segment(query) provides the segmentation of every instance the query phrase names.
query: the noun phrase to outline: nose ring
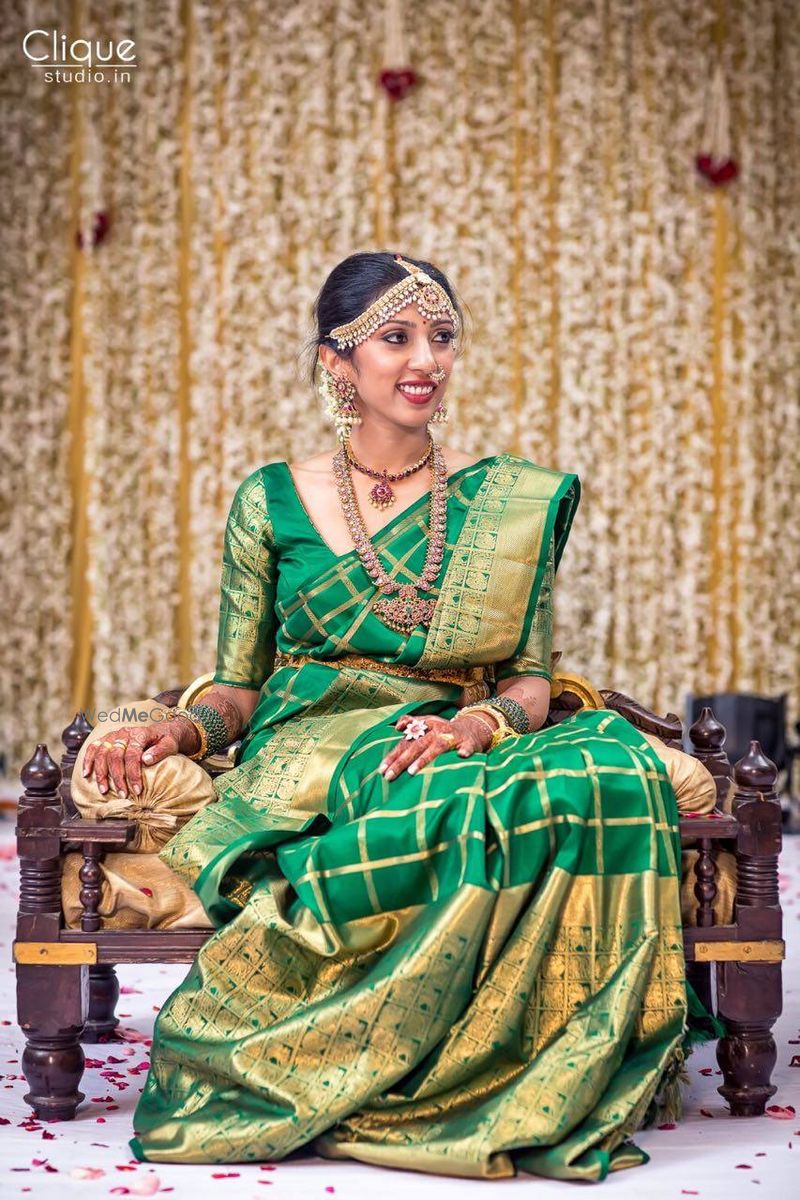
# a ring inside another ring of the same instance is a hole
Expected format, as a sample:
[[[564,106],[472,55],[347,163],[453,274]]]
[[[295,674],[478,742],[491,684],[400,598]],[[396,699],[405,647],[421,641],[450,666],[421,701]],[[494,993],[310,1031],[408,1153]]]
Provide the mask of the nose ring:
[[[442,368],[438,368],[434,371],[429,373],[430,379],[436,383],[440,383],[446,378],[446,371]]]

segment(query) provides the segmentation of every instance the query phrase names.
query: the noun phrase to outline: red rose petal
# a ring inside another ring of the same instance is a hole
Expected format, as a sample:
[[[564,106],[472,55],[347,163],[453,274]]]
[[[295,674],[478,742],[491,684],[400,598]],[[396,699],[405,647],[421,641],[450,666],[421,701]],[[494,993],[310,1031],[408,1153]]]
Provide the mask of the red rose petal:
[[[664,1123],[657,1126],[657,1129],[662,1130],[673,1130],[677,1128],[677,1124],[672,1122],[667,1122],[669,1123]]]
[[[784,1107],[776,1105],[771,1105],[766,1108],[766,1115],[774,1119],[785,1120],[792,1120],[796,1116],[796,1112],[793,1106],[789,1105]]]

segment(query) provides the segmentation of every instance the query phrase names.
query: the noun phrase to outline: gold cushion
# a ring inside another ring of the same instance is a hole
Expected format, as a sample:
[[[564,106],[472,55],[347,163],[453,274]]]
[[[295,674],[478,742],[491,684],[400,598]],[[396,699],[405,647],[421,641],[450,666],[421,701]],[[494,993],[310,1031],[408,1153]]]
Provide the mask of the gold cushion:
[[[101,861],[101,899],[98,910],[103,919],[102,929],[171,929],[204,927],[213,929],[196,894],[154,853],[108,852]],[[79,898],[81,887],[78,873],[83,863],[83,856],[75,851],[65,855],[62,879],[62,907],[67,928],[79,930],[82,907]]]
[[[138,724],[130,719],[130,713],[145,714],[148,719],[158,719],[163,707],[157,700],[147,699],[118,705],[119,719],[98,722],[79,751],[71,780],[71,795],[80,815],[86,819],[128,819],[136,822],[136,832],[128,851],[151,852],[160,849],[190,817],[217,798],[210,776],[200,764],[181,754],[173,755],[150,766],[143,764],[142,773],[143,791],[138,797],[130,791],[126,797],[119,797],[110,789],[104,794],[100,792],[94,773],[88,781],[82,776],[83,760],[89,744],[99,740],[113,740],[114,733],[121,727]]]

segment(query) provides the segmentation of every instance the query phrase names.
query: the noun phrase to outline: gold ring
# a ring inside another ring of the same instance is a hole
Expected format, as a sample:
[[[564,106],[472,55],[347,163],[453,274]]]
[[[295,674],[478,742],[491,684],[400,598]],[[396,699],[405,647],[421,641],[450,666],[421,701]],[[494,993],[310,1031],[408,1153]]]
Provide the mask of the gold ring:
[[[128,741],[123,740],[121,739],[117,739],[111,744],[115,747],[120,747],[125,748],[129,745]]]
[[[101,741],[99,746],[110,749],[114,748],[114,743],[107,741]]]
[[[448,732],[444,732],[439,735],[446,741],[449,746],[453,748],[457,746],[458,744],[457,740],[454,734]]]

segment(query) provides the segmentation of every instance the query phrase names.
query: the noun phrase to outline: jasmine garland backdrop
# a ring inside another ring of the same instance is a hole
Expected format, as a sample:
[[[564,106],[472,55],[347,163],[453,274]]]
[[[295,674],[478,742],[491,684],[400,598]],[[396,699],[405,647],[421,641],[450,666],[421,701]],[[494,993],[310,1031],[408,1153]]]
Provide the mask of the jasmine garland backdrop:
[[[2,647],[4,741],[14,768],[45,738],[56,754],[60,730],[77,706],[105,707],[179,683],[213,667],[221,545],[227,508],[237,483],[260,462],[303,457],[332,442],[302,360],[314,296],[331,266],[353,250],[383,248],[432,259],[450,274],[473,314],[472,342],[452,381],[446,439],[478,455],[508,450],[581,475],[585,495],[557,587],[557,642],[565,666],[662,710],[680,708],[686,690],[733,689],[797,693],[800,652],[800,433],[797,323],[800,294],[800,34],[791,1],[630,0],[407,0],[401,7],[418,86],[394,105],[375,81],[383,62],[384,12],[365,0],[86,2],[37,4],[34,26],[79,36],[135,39],[137,67],[129,84],[47,84],[20,52],[32,10],[19,0],[4,9],[2,247],[2,573],[10,621]],[[711,72],[719,60],[725,68],[739,177],[722,190],[705,186],[695,169]]]

